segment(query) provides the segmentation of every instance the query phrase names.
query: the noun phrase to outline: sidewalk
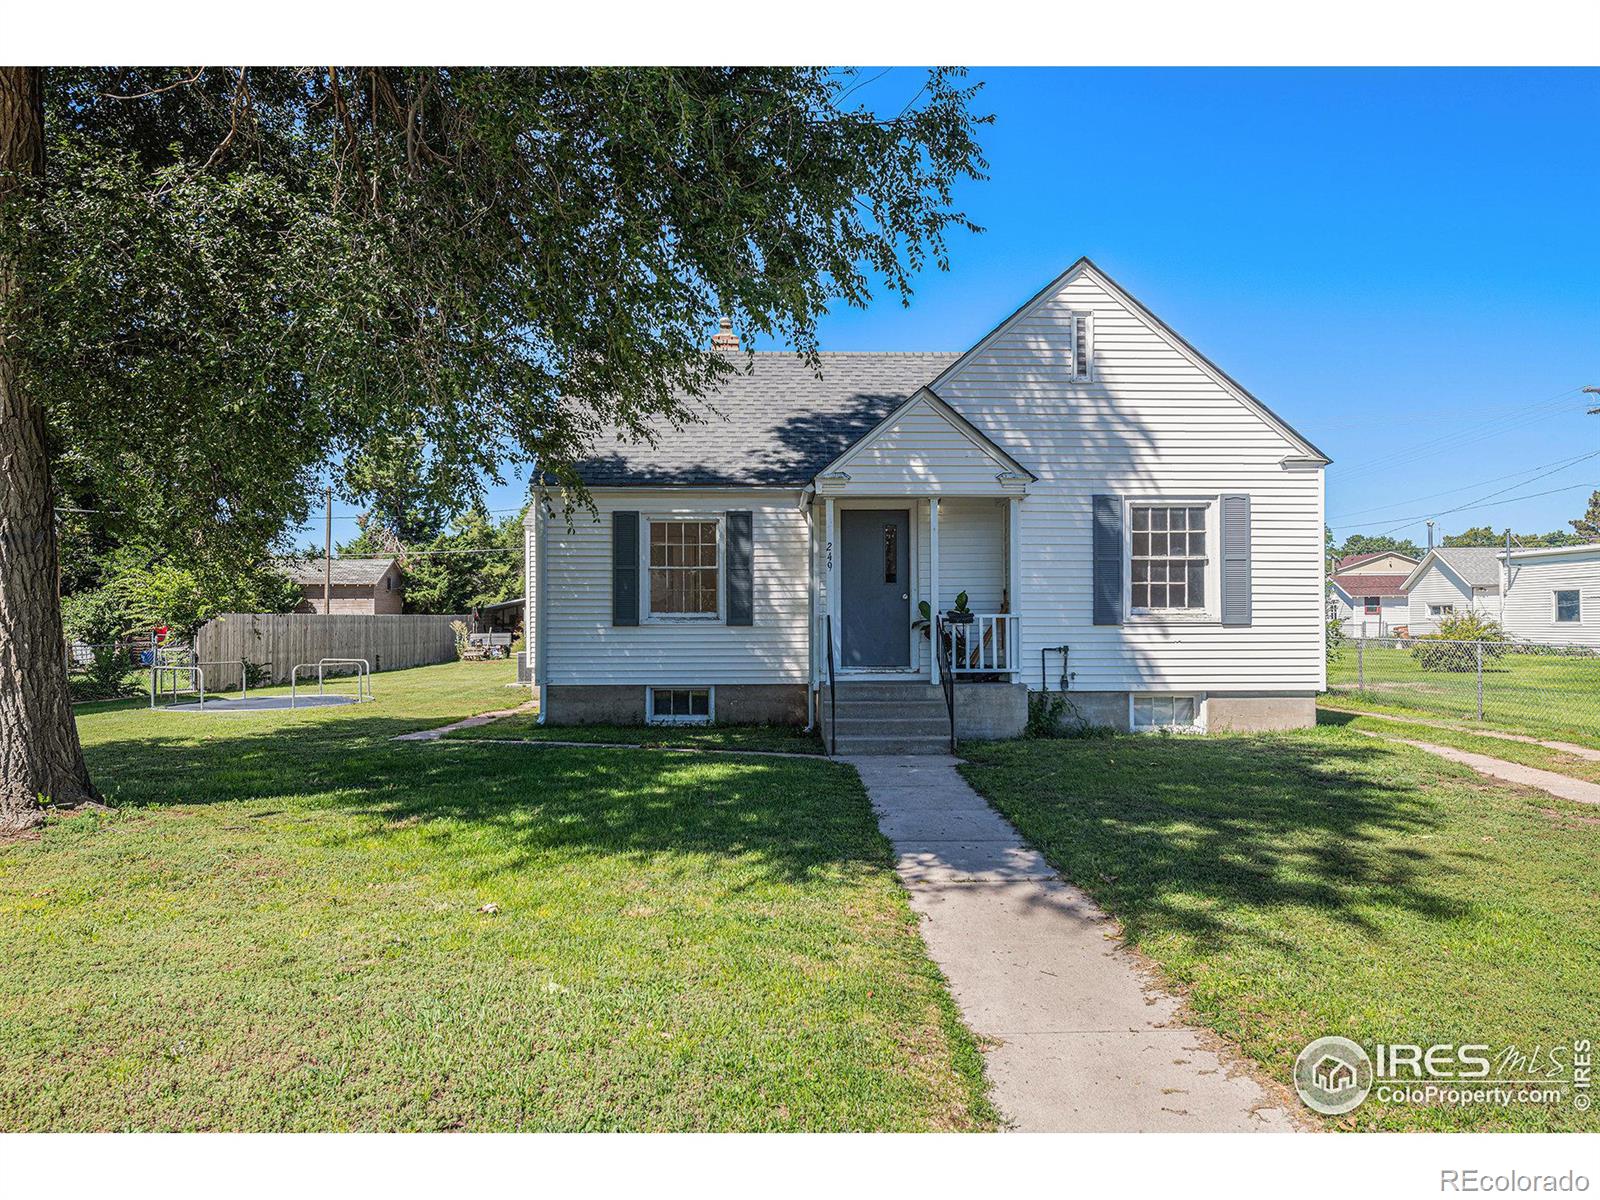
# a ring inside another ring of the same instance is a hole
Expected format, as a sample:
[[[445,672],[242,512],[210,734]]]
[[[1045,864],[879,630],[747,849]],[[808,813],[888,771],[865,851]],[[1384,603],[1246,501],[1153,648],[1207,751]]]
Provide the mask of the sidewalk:
[[[1255,1131],[1295,1129],[1297,1121],[1248,1071],[1223,1059],[1215,1035],[1181,1022],[1179,1001],[1144,977],[1133,955],[1123,949],[1116,926],[1082,891],[1062,881],[1043,858],[960,777],[950,757],[851,757],[898,857],[897,869],[919,914],[928,950],[947,977],[963,1017],[978,1037],[997,1044],[986,1055],[995,1103],[1018,1129],[1045,1131]]]

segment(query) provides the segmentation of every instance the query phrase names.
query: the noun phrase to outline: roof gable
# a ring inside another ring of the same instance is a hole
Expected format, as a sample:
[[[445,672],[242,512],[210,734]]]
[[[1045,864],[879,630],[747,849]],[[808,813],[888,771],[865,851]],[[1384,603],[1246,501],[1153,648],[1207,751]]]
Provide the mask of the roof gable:
[[[825,489],[830,476],[871,484],[939,484],[942,490],[953,492],[964,490],[991,492],[1006,484],[1019,488],[1036,476],[969,420],[927,389],[923,389],[868,431],[844,453],[817,473]]]
[[[1500,567],[1498,559],[1502,552],[1498,548],[1476,547],[1437,547],[1429,551],[1406,579],[1405,588],[1409,592],[1429,569],[1436,566],[1468,589],[1475,587],[1498,587]]]
[[[936,395],[945,396],[945,390],[968,365],[988,354],[995,346],[1030,320],[1039,311],[1052,303],[1064,289],[1084,278],[1092,279],[1105,293],[1172,350],[1282,437],[1299,455],[1313,465],[1325,465],[1332,460],[1180,336],[1175,331],[1084,256],[1049,283],[931,381],[928,386]]]

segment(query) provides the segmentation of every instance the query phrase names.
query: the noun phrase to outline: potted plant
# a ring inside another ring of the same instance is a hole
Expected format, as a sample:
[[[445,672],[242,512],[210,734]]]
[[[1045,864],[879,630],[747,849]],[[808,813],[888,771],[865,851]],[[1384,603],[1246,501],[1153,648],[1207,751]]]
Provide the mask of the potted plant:
[[[968,606],[969,597],[967,591],[961,591],[955,598],[953,607],[943,614],[948,623],[959,625],[970,625],[974,620],[974,615]],[[918,603],[919,619],[913,622],[913,628],[920,630],[925,638],[929,637],[932,622],[930,605],[926,600]]]

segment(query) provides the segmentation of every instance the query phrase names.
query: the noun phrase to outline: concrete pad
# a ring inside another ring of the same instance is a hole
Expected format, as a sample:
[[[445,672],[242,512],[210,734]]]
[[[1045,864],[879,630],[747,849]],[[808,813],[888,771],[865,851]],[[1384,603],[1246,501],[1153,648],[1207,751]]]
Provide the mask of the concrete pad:
[[[1123,947],[1117,926],[1083,891],[1060,879],[1045,860],[958,775],[954,758],[846,758],[858,771],[898,857],[897,870],[921,918],[924,943],[946,977],[966,1024],[988,1043],[987,1068],[996,1104],[1017,1129],[1065,1131],[1249,1131],[1299,1128],[1296,1117],[1210,1033],[1184,1023],[1180,1000],[1153,984],[1135,956]]]

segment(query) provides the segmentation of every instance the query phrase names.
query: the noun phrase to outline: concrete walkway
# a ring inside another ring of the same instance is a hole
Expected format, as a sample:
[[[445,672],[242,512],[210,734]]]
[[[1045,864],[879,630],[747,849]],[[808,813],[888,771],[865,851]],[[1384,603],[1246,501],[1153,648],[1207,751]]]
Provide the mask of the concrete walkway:
[[[882,829],[896,848],[898,873],[911,895],[930,954],[945,973],[963,1017],[977,1035],[996,1044],[986,1054],[995,1102],[1017,1129],[1044,1131],[1251,1131],[1297,1129],[1297,1119],[1236,1061],[1224,1058],[1219,1038],[1180,1020],[1180,1002],[1145,978],[1134,956],[1122,948],[1118,928],[1082,891],[1062,881],[1043,858],[958,775],[952,757],[845,757],[861,774]]]
[[[1433,743],[1365,730],[1353,730],[1361,735],[1383,741],[1399,743],[1426,751],[1444,759],[1464,765],[1483,775],[1506,782],[1536,788],[1556,797],[1583,804],[1600,805],[1600,785],[1557,773]]]
[[[1477,736],[1536,745],[1592,761],[1600,761],[1600,750],[1573,743],[1419,717],[1412,717],[1342,708],[1319,703],[1318,710],[1353,716],[1366,717],[1389,722],[1448,730]]]
[[[452,731],[479,727],[489,724],[498,719],[537,709],[537,701],[533,700],[509,709],[491,711],[479,714],[441,726],[396,736],[393,740],[400,741],[435,741]]]

